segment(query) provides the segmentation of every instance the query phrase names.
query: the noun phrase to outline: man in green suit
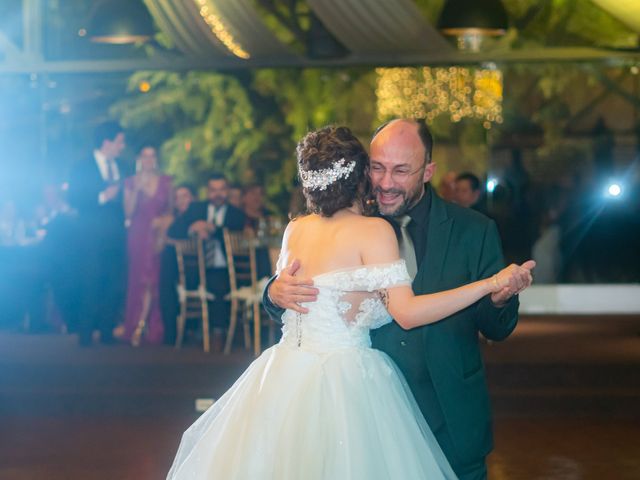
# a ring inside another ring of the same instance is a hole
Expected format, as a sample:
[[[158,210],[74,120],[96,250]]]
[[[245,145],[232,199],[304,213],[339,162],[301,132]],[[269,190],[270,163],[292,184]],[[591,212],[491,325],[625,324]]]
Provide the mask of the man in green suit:
[[[508,287],[437,323],[411,330],[404,330],[394,322],[372,332],[373,346],[387,353],[403,372],[421,410],[458,477],[464,480],[486,479],[487,474],[485,458],[493,448],[491,413],[483,363],[478,341],[479,333],[490,340],[503,340],[514,330],[518,319],[518,298],[513,294],[522,288],[521,279],[513,277]],[[414,264],[413,290],[418,294],[432,293],[452,288],[493,275],[503,267],[501,244],[494,222],[481,214],[443,201],[428,184],[435,171],[435,163],[431,162],[432,138],[424,122],[400,119],[381,126],[375,133],[371,144],[370,175],[380,214],[397,225],[401,251],[411,271]],[[294,276],[299,266],[294,262],[271,283],[265,292],[264,304],[272,318],[279,318],[283,307],[306,312],[299,304],[315,300],[317,292],[311,280]]]

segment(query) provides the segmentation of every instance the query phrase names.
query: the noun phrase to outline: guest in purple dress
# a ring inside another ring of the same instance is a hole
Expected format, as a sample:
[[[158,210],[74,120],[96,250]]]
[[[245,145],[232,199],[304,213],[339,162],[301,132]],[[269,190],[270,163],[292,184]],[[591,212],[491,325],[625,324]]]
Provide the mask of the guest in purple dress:
[[[160,254],[162,250],[165,228],[171,222],[172,202],[172,184],[171,177],[160,174],[157,168],[157,157],[155,148],[147,146],[141,150],[137,160],[137,174],[125,180],[125,212],[128,228],[128,257],[129,261],[127,301],[124,324],[115,335],[137,346],[144,340],[146,343],[159,344],[163,342],[163,327],[159,299],[159,288]]]

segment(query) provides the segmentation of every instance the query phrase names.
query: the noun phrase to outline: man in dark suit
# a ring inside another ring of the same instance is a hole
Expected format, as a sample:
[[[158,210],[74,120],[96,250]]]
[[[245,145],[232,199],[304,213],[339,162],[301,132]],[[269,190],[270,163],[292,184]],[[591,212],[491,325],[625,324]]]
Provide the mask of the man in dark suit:
[[[99,329],[102,343],[113,343],[112,331],[122,311],[126,286],[125,257],[125,232],[120,169],[116,161],[126,146],[123,129],[116,123],[108,122],[97,127],[94,134],[94,151],[92,156],[76,164],[70,173],[68,196],[70,202],[77,212],[76,252],[78,256],[79,279],[78,284],[81,305],[77,328],[80,345],[87,346],[91,344],[93,329]]]
[[[405,376],[423,414],[457,475],[464,480],[485,479],[487,474],[485,460],[493,446],[489,398],[478,340],[479,332],[490,340],[502,340],[512,332],[518,320],[518,298],[511,293],[519,290],[521,279],[513,277],[511,287],[490,296],[440,322],[411,330],[404,330],[394,322],[372,332],[373,346],[387,353],[397,364]],[[478,213],[443,201],[428,184],[435,171],[435,163],[431,162],[432,139],[425,123],[409,120],[395,120],[379,128],[371,143],[370,175],[380,214],[394,224],[401,240],[400,247],[409,269],[414,272],[413,288],[416,294],[432,293],[457,287],[470,282],[489,277],[503,267],[501,244],[494,222]],[[265,292],[264,305],[273,318],[279,318],[283,308],[307,311],[298,304],[316,300],[317,289],[312,288],[312,280],[293,276],[300,265],[294,262],[273,281]]]
[[[207,201],[201,202],[193,202],[185,213],[172,227],[174,238],[185,237],[192,234],[196,235],[205,240],[206,270],[208,290],[215,295],[215,300],[209,304],[210,320],[213,333],[212,351],[217,352],[221,351],[223,331],[228,328],[230,311],[230,303],[223,298],[230,292],[229,280],[223,234],[223,229],[226,228],[231,231],[243,231],[246,220],[244,213],[240,210],[227,202],[229,184],[223,174],[215,173],[209,177],[207,185]]]

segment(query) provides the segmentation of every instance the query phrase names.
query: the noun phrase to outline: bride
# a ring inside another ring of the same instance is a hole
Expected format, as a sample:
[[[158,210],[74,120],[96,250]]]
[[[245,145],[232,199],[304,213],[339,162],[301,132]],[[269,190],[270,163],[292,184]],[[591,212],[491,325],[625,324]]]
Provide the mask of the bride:
[[[185,432],[167,479],[341,479],[452,479],[456,478],[414,400],[400,372],[387,355],[371,348],[369,330],[395,320],[405,329],[436,322],[507,286],[514,269],[525,275],[530,285],[532,261],[520,267],[513,265],[488,278],[450,291],[415,297],[404,262],[400,257],[395,231],[386,220],[366,215],[368,157],[362,145],[346,127],[327,127],[306,135],[297,146],[298,169],[310,214],[291,221],[284,234],[279,270],[296,258],[301,260],[303,276],[312,277],[319,292],[317,301],[306,305],[309,313],[284,312],[282,340],[255,360],[233,386]]]

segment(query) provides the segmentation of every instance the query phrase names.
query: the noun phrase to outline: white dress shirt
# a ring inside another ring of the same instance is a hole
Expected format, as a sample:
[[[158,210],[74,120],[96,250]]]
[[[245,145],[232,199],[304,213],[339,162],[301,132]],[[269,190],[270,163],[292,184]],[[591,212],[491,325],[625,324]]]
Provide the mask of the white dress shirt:
[[[214,225],[217,228],[223,228],[227,209],[226,204],[218,208],[209,203],[207,213],[207,222]],[[211,241],[213,245],[213,257],[208,263],[207,267],[220,268],[226,268],[227,264],[225,256],[220,241],[217,239],[212,239]]]
[[[94,150],[94,157],[96,164],[99,169],[102,179],[106,182],[116,182],[120,180],[120,173],[117,164],[114,159],[108,159],[100,150]],[[99,202],[101,206],[107,202],[104,192],[100,192],[99,197]]]

